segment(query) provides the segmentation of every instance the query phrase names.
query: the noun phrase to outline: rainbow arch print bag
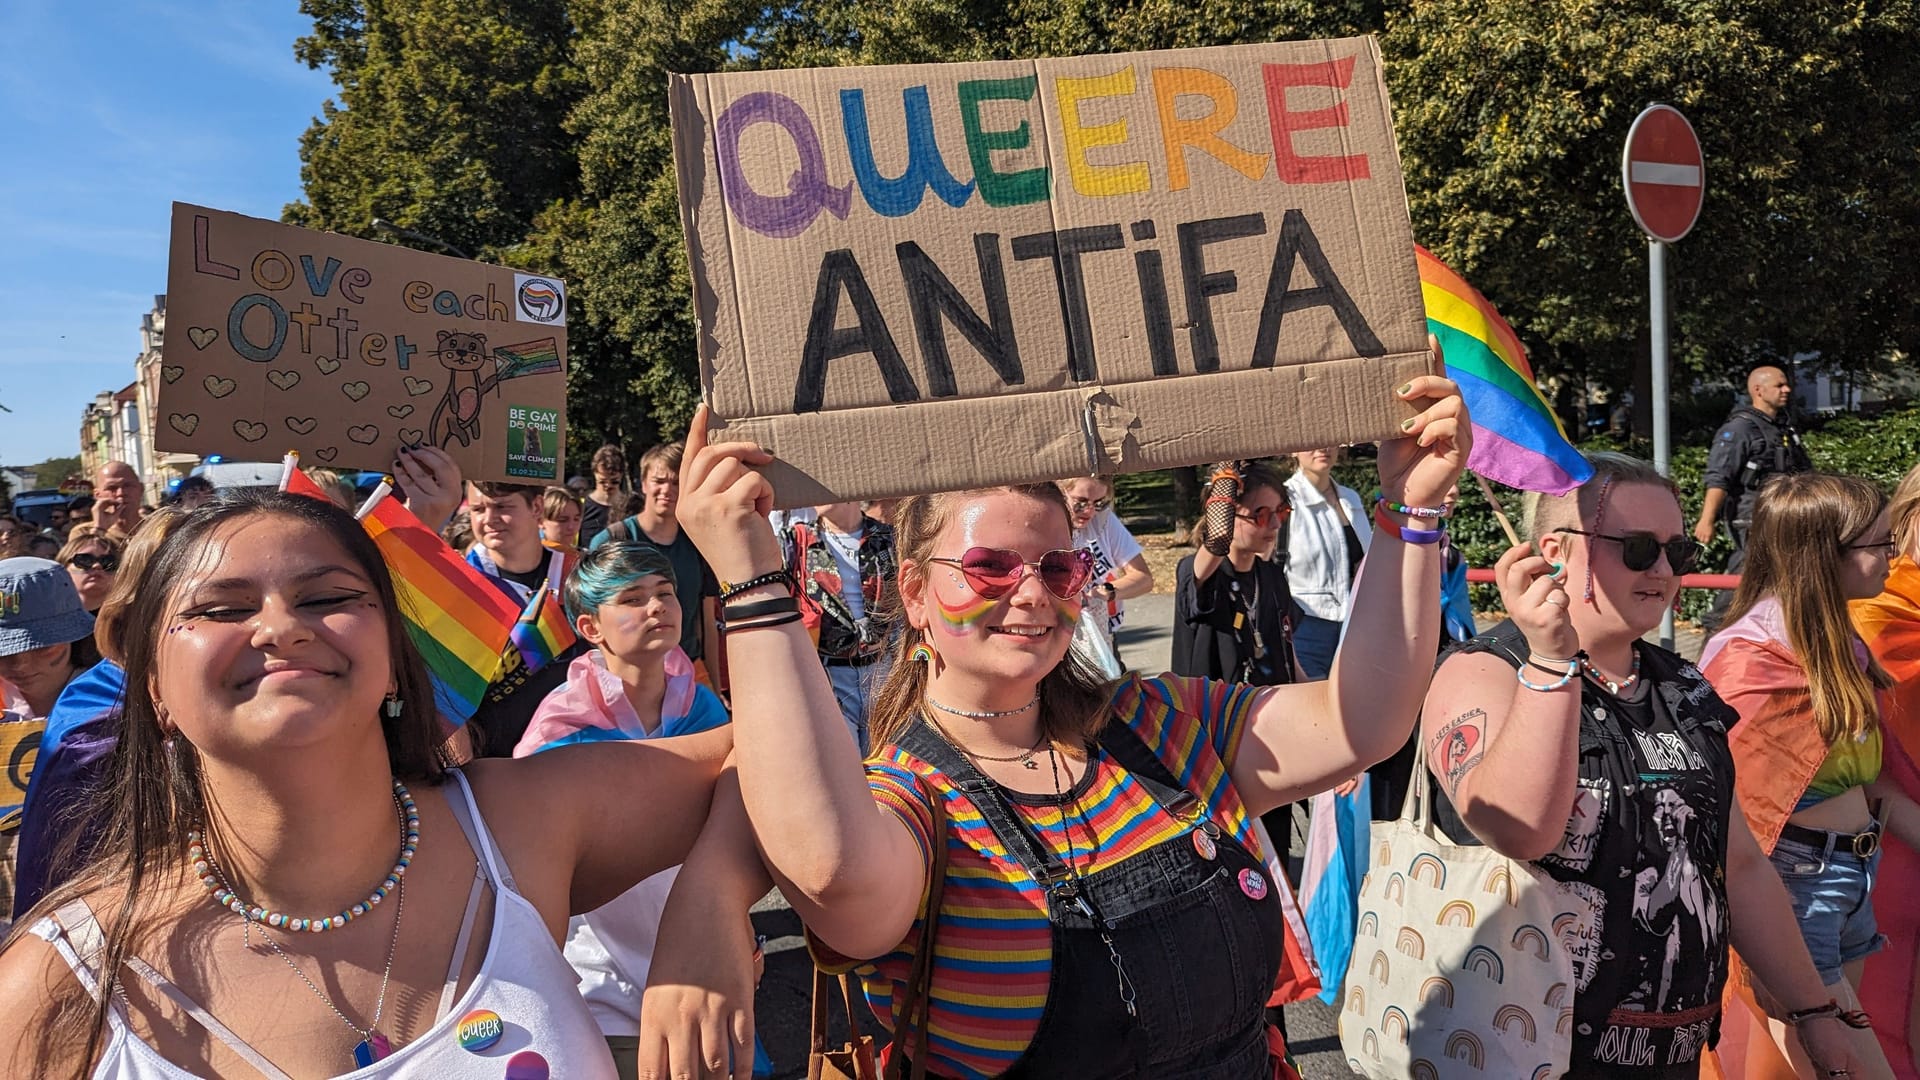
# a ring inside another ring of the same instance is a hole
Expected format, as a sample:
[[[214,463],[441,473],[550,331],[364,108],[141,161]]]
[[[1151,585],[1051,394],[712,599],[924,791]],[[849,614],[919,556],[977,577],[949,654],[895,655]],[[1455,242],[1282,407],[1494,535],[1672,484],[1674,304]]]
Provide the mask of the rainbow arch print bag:
[[[1399,819],[1372,825],[1370,869],[1361,885],[1354,945],[1339,1004],[1339,1035],[1350,1068],[1374,1080],[1549,1080],[1567,1072],[1571,1050],[1573,966],[1554,928],[1579,924],[1588,906],[1541,872],[1484,846],[1455,846],[1433,825],[1423,744],[1417,749],[1407,798]]]

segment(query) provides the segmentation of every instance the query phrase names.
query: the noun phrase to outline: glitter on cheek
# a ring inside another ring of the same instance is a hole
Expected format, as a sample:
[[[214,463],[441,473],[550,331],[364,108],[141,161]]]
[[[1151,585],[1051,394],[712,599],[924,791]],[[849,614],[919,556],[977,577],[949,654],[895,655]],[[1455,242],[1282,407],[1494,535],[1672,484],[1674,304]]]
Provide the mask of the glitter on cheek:
[[[1077,622],[1081,616],[1083,604],[1079,599],[1071,600],[1063,600],[1053,596],[1056,613],[1063,624],[1070,625]]]

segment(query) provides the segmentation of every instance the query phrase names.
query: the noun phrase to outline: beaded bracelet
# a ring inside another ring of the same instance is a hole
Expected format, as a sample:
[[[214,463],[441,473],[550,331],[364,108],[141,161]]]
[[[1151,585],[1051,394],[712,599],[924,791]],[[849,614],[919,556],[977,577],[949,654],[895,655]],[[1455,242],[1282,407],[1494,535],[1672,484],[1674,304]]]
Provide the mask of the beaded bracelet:
[[[1410,506],[1396,502],[1383,500],[1382,505],[1391,512],[1414,518],[1438,519],[1447,516],[1447,509],[1443,507],[1430,507]]]
[[[1437,543],[1445,533],[1444,523],[1436,521],[1436,525],[1441,526],[1431,529],[1418,529],[1400,526],[1387,517],[1383,507],[1376,507],[1373,517],[1376,528],[1384,534],[1409,544],[1424,545]]]
[[[730,622],[753,619],[764,616],[799,611],[798,600],[790,595],[722,607],[723,621]]]
[[[791,593],[793,586],[792,575],[785,568],[781,570],[759,575],[737,584],[722,581],[719,598],[722,602],[761,586],[775,584],[786,585]]]
[[[1516,679],[1521,686],[1537,692],[1550,692],[1568,685],[1578,674],[1580,667],[1578,660],[1567,661],[1567,665],[1557,681],[1547,684],[1533,684],[1526,679],[1524,666],[1516,669]]]

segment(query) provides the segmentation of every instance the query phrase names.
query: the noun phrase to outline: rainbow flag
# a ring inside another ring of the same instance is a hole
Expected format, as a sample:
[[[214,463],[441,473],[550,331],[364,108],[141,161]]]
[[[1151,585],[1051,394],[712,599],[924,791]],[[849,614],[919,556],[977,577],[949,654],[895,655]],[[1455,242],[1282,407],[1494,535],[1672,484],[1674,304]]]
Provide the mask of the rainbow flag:
[[[377,498],[362,510],[361,523],[385,556],[412,640],[426,662],[433,685],[437,709],[448,724],[458,728],[474,715],[496,673],[517,614],[511,599],[487,581],[395,498]]]
[[[1472,420],[1474,442],[1467,468],[1487,478],[1515,488],[1561,495],[1577,487],[1593,475],[1591,466],[1571,443],[1560,421],[1538,388],[1526,354],[1513,330],[1479,292],[1424,248],[1415,246],[1429,331],[1440,341],[1448,374],[1460,387]]]
[[[548,579],[542,587],[534,591],[510,630],[510,640],[518,651],[529,674],[542,668],[575,643],[576,636],[565,614],[559,591],[565,575],[568,559],[565,551],[550,548]]]

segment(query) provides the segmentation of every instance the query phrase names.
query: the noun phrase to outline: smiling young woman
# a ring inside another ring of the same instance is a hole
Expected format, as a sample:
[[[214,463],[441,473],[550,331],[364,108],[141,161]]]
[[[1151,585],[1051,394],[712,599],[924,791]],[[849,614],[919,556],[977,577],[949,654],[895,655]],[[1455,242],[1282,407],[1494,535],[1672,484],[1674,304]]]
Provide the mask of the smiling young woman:
[[[680,739],[557,749],[524,761],[488,760],[448,770],[426,669],[407,634],[380,552],[349,514],[319,500],[275,493],[224,500],[192,514],[156,550],[124,619],[125,718],[107,786],[82,816],[106,822],[90,862],[22,919],[0,954],[0,1005],[19,1035],[0,1051],[0,1075],[138,1078],[187,1075],[329,1076],[498,1078],[515,1055],[538,1057],[558,1076],[613,1077],[613,1065],[556,945],[570,914],[592,909],[688,854],[731,740],[725,729]],[[458,1030],[481,1013],[504,1019],[510,1036],[481,1045]]]
[[[1284,923],[1250,824],[1263,811],[1333,785],[1401,745],[1414,714],[1438,635],[1439,562],[1435,545],[1382,540],[1358,589],[1352,632],[1369,647],[1341,654],[1327,683],[1267,688],[1171,676],[1104,681],[1069,652],[1090,558],[1073,547],[1069,506],[1056,485],[1000,487],[908,499],[896,518],[902,609],[893,671],[875,706],[873,754],[864,763],[847,734],[805,632],[780,611],[792,601],[775,574],[781,553],[765,521],[774,493],[760,469],[771,457],[750,444],[706,445],[703,413],[690,437],[679,515],[724,580],[743,582],[729,598],[729,663],[756,676],[736,685],[739,776],[752,834],[741,846],[740,879],[763,875],[754,842],[822,954],[852,967],[895,1047],[928,1075],[1273,1077],[1277,1063],[1263,1013],[1283,961]],[[1381,452],[1384,484],[1395,501],[1436,507],[1466,460],[1469,425],[1455,386],[1426,376],[1401,389],[1400,399],[1423,411]],[[707,1057],[696,1023],[715,974],[681,962],[693,985],[649,994],[641,1061],[653,1039],[660,1064]],[[916,958],[933,949],[926,1041],[900,1020]],[[684,949],[689,932],[662,931],[662,949]],[[941,848],[948,868],[941,884],[929,880]],[[939,911],[922,911],[932,886],[944,894]],[[710,920],[738,919],[740,913],[711,904]],[[729,887],[730,904],[754,890]]]

